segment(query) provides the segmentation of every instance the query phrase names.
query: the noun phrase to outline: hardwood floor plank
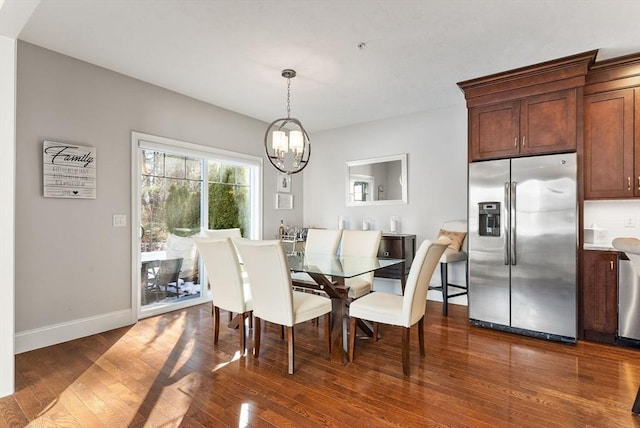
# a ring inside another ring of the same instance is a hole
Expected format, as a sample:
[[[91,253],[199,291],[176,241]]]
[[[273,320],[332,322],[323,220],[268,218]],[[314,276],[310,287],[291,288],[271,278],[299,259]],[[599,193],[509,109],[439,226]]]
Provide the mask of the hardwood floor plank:
[[[383,339],[377,342],[358,337],[354,363],[343,365],[331,361],[324,349],[324,327],[304,323],[296,327],[296,347],[295,374],[287,375],[287,350],[278,327],[267,324],[263,333],[260,358],[239,354],[237,330],[221,328],[219,344],[213,345],[213,322],[210,305],[203,305],[140,321],[134,325],[16,356],[16,394],[0,399],[0,427],[23,427],[33,420],[35,426],[103,427],[186,426],[318,427],[396,427],[400,426],[513,427],[569,426],[617,427],[640,426],[640,419],[629,413],[640,381],[640,350],[583,342],[572,346],[469,326],[465,307],[451,305],[448,318],[441,315],[441,304],[428,302],[425,324],[426,358],[420,359],[417,350],[417,335],[411,331],[411,378],[402,376],[400,329],[386,326],[382,331]],[[251,330],[247,346],[253,348]]]

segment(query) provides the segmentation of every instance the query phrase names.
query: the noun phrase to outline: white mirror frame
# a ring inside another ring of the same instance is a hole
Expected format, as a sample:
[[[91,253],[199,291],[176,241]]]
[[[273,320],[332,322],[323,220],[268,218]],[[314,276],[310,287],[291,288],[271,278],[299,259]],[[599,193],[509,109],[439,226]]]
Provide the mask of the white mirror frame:
[[[345,182],[346,194],[346,206],[365,206],[388,205],[393,205],[408,204],[408,198],[407,163],[407,154],[399,154],[390,156],[351,161],[346,162]],[[358,174],[350,174],[350,169],[353,167],[394,161],[401,161],[401,173],[399,179],[401,186],[402,199],[384,200],[360,201],[356,201],[352,200],[352,178]]]

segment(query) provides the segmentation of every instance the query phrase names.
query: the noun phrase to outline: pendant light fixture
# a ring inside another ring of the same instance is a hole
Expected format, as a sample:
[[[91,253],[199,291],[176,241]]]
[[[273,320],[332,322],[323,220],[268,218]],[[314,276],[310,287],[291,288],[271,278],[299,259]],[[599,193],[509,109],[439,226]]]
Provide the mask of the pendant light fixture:
[[[309,138],[307,133],[298,119],[290,117],[290,80],[296,76],[295,70],[289,69],[282,70],[282,77],[287,78],[287,117],[278,119],[272,122],[267,129],[264,139],[265,150],[270,163],[278,170],[289,175],[301,172],[306,166],[310,158],[310,152],[311,150]]]

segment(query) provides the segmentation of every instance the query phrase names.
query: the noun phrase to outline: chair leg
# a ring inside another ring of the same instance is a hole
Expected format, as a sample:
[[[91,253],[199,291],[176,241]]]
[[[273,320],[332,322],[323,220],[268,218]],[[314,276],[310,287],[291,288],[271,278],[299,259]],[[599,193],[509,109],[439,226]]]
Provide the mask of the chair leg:
[[[331,354],[331,312],[328,312],[325,316],[324,324],[325,328],[325,346],[328,353]]]
[[[249,329],[252,329],[253,327],[253,311],[250,311],[248,314],[248,325]]]
[[[218,343],[220,326],[220,308],[214,305],[213,309],[214,315],[214,344]]]
[[[288,373],[293,375],[294,371],[294,330],[293,326],[287,326],[286,329],[287,334],[288,354]]]
[[[410,329],[409,327],[403,327],[402,338],[402,358],[403,374],[408,377],[410,374],[410,357],[409,353]]]
[[[348,356],[349,362],[353,362],[354,358],[355,339],[356,333],[356,325],[357,319],[354,317],[350,317],[349,332]]]
[[[424,331],[424,315],[418,322],[419,347],[421,357],[424,358],[426,354],[425,352]]]
[[[441,271],[442,290],[443,300],[443,315],[448,317],[448,268],[447,270],[448,264],[446,263],[440,263]]]
[[[246,313],[241,313],[240,316],[239,330],[240,338],[240,345],[241,355],[244,355],[246,347],[246,336],[245,327]]]
[[[285,332],[285,326],[281,325],[280,328],[280,339],[283,340],[284,340]]]
[[[260,346],[261,332],[261,320],[259,317],[255,317],[254,339],[254,356],[256,359],[259,355]]]
[[[233,319],[233,312],[229,311],[228,314],[228,315],[229,320],[227,321],[231,322]]]
[[[373,341],[376,342],[379,340],[379,323],[377,322],[373,322]]]

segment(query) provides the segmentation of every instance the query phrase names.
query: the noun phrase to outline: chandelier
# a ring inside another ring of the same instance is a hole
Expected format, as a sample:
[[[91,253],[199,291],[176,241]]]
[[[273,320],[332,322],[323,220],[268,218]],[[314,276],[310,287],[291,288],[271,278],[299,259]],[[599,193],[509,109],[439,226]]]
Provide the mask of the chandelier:
[[[290,117],[290,80],[296,76],[295,70],[289,69],[282,70],[282,76],[287,79],[287,117],[278,119],[272,122],[267,129],[264,139],[265,150],[270,163],[278,170],[289,175],[301,172],[306,166],[309,160],[311,148],[309,138],[307,133],[298,119]]]

